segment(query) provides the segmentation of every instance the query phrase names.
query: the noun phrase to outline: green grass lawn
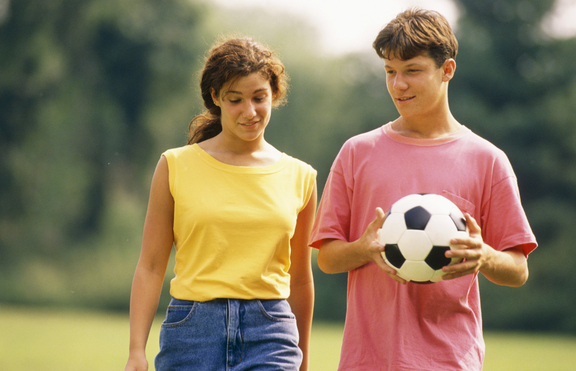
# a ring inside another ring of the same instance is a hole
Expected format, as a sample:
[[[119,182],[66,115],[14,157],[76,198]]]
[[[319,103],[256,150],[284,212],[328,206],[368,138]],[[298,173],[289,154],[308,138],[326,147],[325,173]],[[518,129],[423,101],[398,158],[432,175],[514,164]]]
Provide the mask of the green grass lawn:
[[[9,307],[0,307],[0,370],[21,371],[51,370],[66,371],[98,371],[123,370],[127,356],[129,333],[128,316],[94,313],[73,312]],[[569,337],[546,335],[498,333],[487,333],[486,337],[487,353],[484,371],[534,370],[559,371],[576,369],[576,337]],[[342,326],[317,323],[313,327],[311,350],[311,371],[336,371],[342,335]],[[157,341],[161,319],[159,318],[153,326],[147,351],[152,371],[153,369],[153,358],[158,348]]]

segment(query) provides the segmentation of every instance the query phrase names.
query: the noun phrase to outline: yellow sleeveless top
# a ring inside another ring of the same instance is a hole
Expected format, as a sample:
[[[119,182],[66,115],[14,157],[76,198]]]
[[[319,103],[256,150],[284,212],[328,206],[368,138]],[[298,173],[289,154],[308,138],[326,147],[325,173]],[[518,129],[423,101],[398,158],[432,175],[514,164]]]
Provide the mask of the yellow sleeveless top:
[[[163,153],[168,162],[170,190],[175,202],[174,218],[175,276],[171,282],[170,292],[173,297],[183,300],[206,301],[218,298],[251,299],[280,299],[289,297],[290,279],[288,272],[290,265],[290,240],[294,233],[297,215],[307,204],[311,196],[317,173],[310,165],[284,154],[279,161],[272,165],[263,167],[232,166],[218,161],[195,144],[169,150]]]

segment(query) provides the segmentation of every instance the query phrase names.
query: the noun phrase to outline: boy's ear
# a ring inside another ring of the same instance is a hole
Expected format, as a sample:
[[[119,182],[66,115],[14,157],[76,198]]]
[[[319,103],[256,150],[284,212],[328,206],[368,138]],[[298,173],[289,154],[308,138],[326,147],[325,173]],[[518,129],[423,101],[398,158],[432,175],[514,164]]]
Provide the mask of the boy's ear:
[[[451,80],[453,77],[455,73],[456,67],[456,63],[454,59],[450,58],[445,61],[442,67],[443,69],[443,81],[447,82]]]

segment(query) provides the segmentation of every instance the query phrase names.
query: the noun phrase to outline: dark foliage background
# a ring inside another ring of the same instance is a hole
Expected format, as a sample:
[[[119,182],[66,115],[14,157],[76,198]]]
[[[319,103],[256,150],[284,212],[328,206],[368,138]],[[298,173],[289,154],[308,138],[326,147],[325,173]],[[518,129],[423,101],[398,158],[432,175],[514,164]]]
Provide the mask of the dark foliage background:
[[[315,28],[299,18],[260,10],[228,11],[202,1],[103,0],[4,1],[0,19],[0,303],[83,307],[127,311],[131,280],[138,254],[151,174],[161,151],[185,144],[188,121],[202,109],[197,88],[197,73],[203,62],[203,56],[217,36],[234,31],[252,36],[277,48],[292,78],[288,105],[274,112],[266,138],[280,149],[312,164],[319,172],[318,183],[321,191],[332,161],[343,142],[352,135],[375,128],[398,116],[386,92],[382,64],[367,44],[365,53],[326,57],[319,47]],[[458,120],[506,151],[518,175],[524,205],[541,246],[530,257],[531,277],[526,285],[518,289],[499,287],[482,280],[485,328],[576,333],[576,277],[572,274],[576,261],[571,245],[576,238],[576,71],[576,38],[553,38],[543,31],[542,22],[555,4],[553,0],[456,1],[461,15],[455,27],[460,44],[457,74],[450,87],[451,108]],[[346,274],[327,276],[314,267],[316,283],[316,319],[341,321],[345,312]]]

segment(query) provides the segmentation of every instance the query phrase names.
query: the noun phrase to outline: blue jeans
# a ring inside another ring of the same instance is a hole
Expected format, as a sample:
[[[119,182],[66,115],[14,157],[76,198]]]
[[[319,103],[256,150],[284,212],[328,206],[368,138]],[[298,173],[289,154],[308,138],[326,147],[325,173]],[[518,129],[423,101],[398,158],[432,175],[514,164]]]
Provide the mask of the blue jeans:
[[[250,300],[218,299],[206,302],[185,301],[172,298],[168,307],[166,317],[160,332],[160,350],[155,360],[156,371],[213,370],[223,371],[260,370],[298,370],[302,361],[302,354],[298,346],[298,333],[295,319],[287,300]]]

